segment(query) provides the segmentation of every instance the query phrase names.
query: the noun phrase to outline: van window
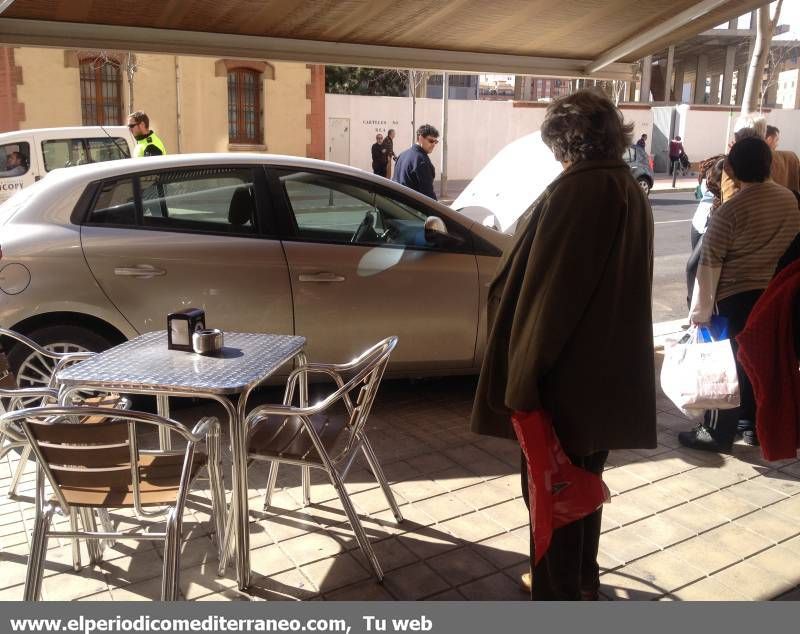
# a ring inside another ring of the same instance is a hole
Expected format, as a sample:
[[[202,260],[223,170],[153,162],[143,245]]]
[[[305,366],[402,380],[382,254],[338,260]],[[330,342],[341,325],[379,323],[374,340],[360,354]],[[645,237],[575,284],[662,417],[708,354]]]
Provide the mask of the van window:
[[[0,145],[0,178],[8,178],[21,176],[28,172],[30,167],[30,148],[28,142],[16,142],[3,145]]]
[[[42,147],[45,170],[49,172],[54,169],[73,166],[88,163],[101,162],[125,158],[131,158],[127,142],[122,137],[92,137],[88,138],[54,139],[42,142]]]

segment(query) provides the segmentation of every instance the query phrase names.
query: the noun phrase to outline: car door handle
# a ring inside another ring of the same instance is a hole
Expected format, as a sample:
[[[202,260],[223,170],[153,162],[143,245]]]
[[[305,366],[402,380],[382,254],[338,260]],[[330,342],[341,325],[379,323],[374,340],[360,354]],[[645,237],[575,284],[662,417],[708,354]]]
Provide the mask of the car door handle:
[[[129,277],[134,277],[144,279],[148,279],[159,276],[163,276],[166,274],[166,270],[149,265],[144,264],[131,267],[118,267],[114,269],[114,273],[116,276]]]
[[[328,272],[320,272],[322,273],[310,274],[300,274],[298,278],[300,282],[344,282],[346,277]]]

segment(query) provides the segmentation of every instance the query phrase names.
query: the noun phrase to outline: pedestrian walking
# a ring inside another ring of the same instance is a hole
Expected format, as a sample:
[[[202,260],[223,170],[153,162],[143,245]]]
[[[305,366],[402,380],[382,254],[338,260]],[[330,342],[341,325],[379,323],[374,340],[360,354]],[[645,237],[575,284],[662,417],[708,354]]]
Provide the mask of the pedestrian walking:
[[[137,111],[129,114],[127,126],[137,142],[134,151],[134,157],[144,157],[166,155],[167,153],[164,144],[157,134],[149,128],[150,121],[148,115],[142,111]]]
[[[505,250],[488,292],[488,339],[471,419],[472,431],[493,436],[515,437],[516,421],[536,412],[552,417],[552,427],[571,464],[593,474],[601,475],[609,450],[656,447],[656,425],[651,303],[654,225],[650,206],[621,156],[631,144],[632,127],[604,94],[583,89],[550,104],[541,131],[542,138],[565,168],[521,218],[512,244]],[[599,586],[598,546],[600,538],[601,508],[553,532],[548,551],[532,554],[532,600],[598,599]],[[524,451],[523,484],[545,465],[530,461]]]
[[[636,143],[636,145],[640,147],[644,150],[646,151],[646,143],[648,136],[646,133],[643,133],[639,139]]]
[[[393,146],[393,142],[396,133],[394,129],[389,129],[383,141],[383,146],[386,158],[386,170],[385,177],[391,179],[392,177],[392,163],[397,160],[397,156],[394,152]]]
[[[384,138],[382,134],[378,133],[376,136],[376,142],[372,145],[371,149],[372,165],[373,173],[377,175],[384,176],[386,175],[386,165],[387,161],[386,152],[382,144]]]
[[[433,199],[437,200],[434,188],[435,169],[429,157],[438,143],[439,132],[431,124],[424,124],[418,128],[416,143],[410,148],[401,153],[398,157],[396,162],[393,180]]]
[[[708,324],[713,313],[727,318],[729,336],[735,355],[737,348],[736,337],[744,328],[751,310],[771,280],[779,260],[800,230],[800,211],[795,197],[789,190],[769,179],[773,152],[762,138],[748,137],[733,144],[726,161],[740,185],[740,191],[711,214],[705,234],[692,299],[689,317],[692,324],[699,326]],[[688,448],[729,453],[741,421],[745,442],[757,444],[754,428],[756,406],[749,378],[737,359],[740,404],[739,408],[706,411],[703,421],[691,430],[678,433],[678,441]]]
[[[678,162],[680,166],[684,163],[683,159],[686,155],[684,149],[681,136],[677,135],[670,141],[669,148],[670,172],[668,173],[672,174],[675,167],[675,163]]]

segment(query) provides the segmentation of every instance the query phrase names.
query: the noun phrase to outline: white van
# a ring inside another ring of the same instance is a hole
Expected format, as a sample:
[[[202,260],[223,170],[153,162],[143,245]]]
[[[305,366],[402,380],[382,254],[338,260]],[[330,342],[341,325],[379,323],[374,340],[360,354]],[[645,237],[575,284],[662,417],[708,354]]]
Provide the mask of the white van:
[[[82,127],[48,128],[24,130],[0,134],[0,204],[18,191],[37,181],[54,169],[89,163],[129,158],[133,155],[134,141],[126,126],[88,126]]]

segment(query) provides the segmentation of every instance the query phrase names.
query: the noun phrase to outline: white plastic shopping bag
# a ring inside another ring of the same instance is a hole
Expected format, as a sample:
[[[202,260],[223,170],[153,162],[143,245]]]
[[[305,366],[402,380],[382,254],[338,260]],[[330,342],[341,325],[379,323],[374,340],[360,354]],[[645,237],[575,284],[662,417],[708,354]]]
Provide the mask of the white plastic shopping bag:
[[[665,342],[664,359],[661,371],[661,384],[663,392],[686,415],[694,418],[701,415],[705,409],[730,409],[739,406],[740,401],[737,370],[730,339],[703,341],[697,327],[692,327],[681,339]]]

